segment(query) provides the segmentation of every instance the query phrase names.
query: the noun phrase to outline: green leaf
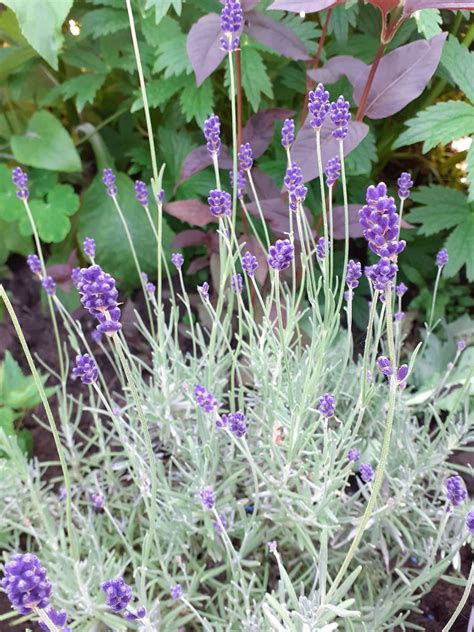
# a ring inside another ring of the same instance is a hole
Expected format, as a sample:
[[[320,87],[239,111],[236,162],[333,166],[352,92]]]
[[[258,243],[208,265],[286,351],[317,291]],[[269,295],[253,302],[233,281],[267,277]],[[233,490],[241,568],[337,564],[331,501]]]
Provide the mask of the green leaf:
[[[59,87],[60,88],[59,92],[63,95],[65,99],[76,97],[76,105],[78,112],[81,112],[87,103],[92,103],[97,93],[104,83],[107,76],[106,74],[84,73],[62,83]]]
[[[393,149],[403,146],[423,141],[423,152],[425,153],[440,143],[445,144],[451,141],[470,134],[474,131],[474,107],[464,102],[458,101],[447,101],[438,103],[417,114],[416,117],[406,122],[408,129],[401,134],[393,145]]]
[[[23,204],[16,195],[14,186],[11,177],[11,170],[4,164],[0,164],[0,220],[7,222],[14,222],[24,217],[25,211]]]
[[[350,26],[355,26],[356,24],[358,12],[358,4],[348,8],[344,5],[340,5],[333,8],[328,30],[328,31],[334,35],[338,43],[346,43],[348,39],[349,29]]]
[[[445,242],[445,246],[449,254],[449,260],[444,270],[445,277],[452,277],[459,271],[464,264],[466,265],[466,274],[469,282],[474,281],[474,212],[471,211],[452,233]]]
[[[180,75],[184,73],[189,74],[193,71],[187,52],[186,45],[187,36],[183,33],[179,33],[169,40],[160,45],[157,59],[153,67],[153,72],[160,72],[164,70],[164,77],[166,79],[172,76]]]
[[[269,98],[273,98],[272,84],[268,75],[267,70],[260,53],[249,45],[242,46],[241,53],[242,79],[243,90],[246,97],[255,112],[258,110],[261,100],[262,93]]]
[[[91,35],[93,38],[97,38],[129,28],[129,22],[126,10],[117,10],[113,8],[104,7],[102,8],[86,12],[82,20],[81,36]]]
[[[464,93],[470,101],[474,104],[474,52],[469,52],[468,47],[461,44],[456,37],[451,35],[448,39],[444,46],[441,59],[441,64],[447,71],[452,80]]]
[[[182,5],[183,0],[147,0],[145,7],[145,9],[155,8],[155,19],[156,25],[164,18],[172,5],[178,15],[181,15]]]
[[[423,9],[425,10],[415,11],[414,16],[416,23],[418,32],[422,34],[427,40],[442,32],[441,31],[442,18],[439,9]]]
[[[23,236],[20,232],[18,223],[6,223],[0,220],[0,264],[5,263],[11,253],[17,253],[25,256],[32,252],[33,248],[33,243],[31,238]]]
[[[30,207],[40,238],[46,243],[57,242],[61,242],[67,235],[71,226],[69,216],[74,214],[78,210],[80,201],[78,197],[71,186],[58,184],[48,193],[46,202],[39,200],[31,200]],[[20,221],[20,230],[23,235],[28,235],[32,234],[31,224],[26,216]]]
[[[424,235],[430,235],[456,226],[463,221],[470,212],[466,196],[460,191],[450,188],[437,185],[424,186],[413,192],[412,197],[413,201],[422,205],[412,209],[406,217],[407,221],[422,224],[417,233]]]
[[[22,451],[30,457],[32,456],[33,450],[33,437],[31,431],[25,429],[21,429],[17,434],[18,445]]]
[[[20,68],[30,59],[36,56],[35,51],[29,46],[19,46],[4,48],[0,48],[0,82],[2,82],[11,74]]]
[[[4,407],[0,407],[0,429],[4,431],[7,436],[10,436],[15,434],[14,424],[15,416],[14,412],[10,408]]]
[[[212,113],[214,103],[212,82],[210,78],[206,79],[201,86],[197,88],[193,77],[190,77],[188,84],[180,94],[181,109],[188,123],[194,119],[201,128],[205,120]]]
[[[22,388],[27,380],[24,376],[19,365],[8,350],[7,352],[6,350],[4,359],[0,367],[0,401],[5,402],[10,392],[16,389]]]
[[[374,133],[370,130],[369,132],[358,146],[345,158],[346,168],[348,175],[359,175],[368,174],[371,172],[373,163],[377,161],[377,156],[376,141]]]
[[[191,136],[187,130],[182,128],[177,130],[165,125],[158,128],[158,133],[159,143],[164,159],[163,161],[167,166],[165,173],[165,177],[170,180],[169,185],[171,189],[179,178],[180,169],[184,160],[191,150],[196,147],[192,140]]]
[[[474,140],[473,140],[467,153],[466,161],[467,171],[467,180],[469,187],[468,202],[474,202]]]
[[[73,4],[73,0],[34,0],[3,0],[3,4],[11,8],[15,13],[23,34],[33,48],[56,70],[58,69],[58,53],[63,43],[62,26]]]
[[[70,136],[58,120],[49,111],[38,111],[30,119],[26,133],[22,136],[14,135],[11,139],[11,146],[15,159],[22,164],[55,171],[70,172],[76,172],[81,170],[80,158]]]
[[[187,84],[188,77],[184,75],[180,75],[179,77],[171,77],[165,80],[163,76],[161,76],[148,82],[146,86],[149,106],[153,108],[159,107],[167,104],[172,97]],[[138,98],[132,103],[131,110],[132,113],[143,108],[143,103],[141,93],[137,92]]]
[[[100,178],[98,176],[84,193],[77,225],[79,242],[87,236],[95,237],[97,245],[97,261],[118,280],[119,291],[123,297],[125,287],[139,286],[139,281],[122,224],[111,198],[107,196]],[[129,227],[142,270],[152,276],[156,270],[156,241],[148,223],[142,207],[135,199],[134,184],[125,174],[117,174],[118,200]],[[170,244],[174,236],[165,219],[163,223],[164,236],[163,240],[166,256],[170,257]]]

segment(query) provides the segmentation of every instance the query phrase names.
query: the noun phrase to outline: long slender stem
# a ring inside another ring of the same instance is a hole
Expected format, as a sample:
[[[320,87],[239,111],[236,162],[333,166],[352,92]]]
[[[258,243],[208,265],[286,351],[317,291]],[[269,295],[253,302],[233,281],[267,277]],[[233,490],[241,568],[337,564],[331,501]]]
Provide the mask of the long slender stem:
[[[379,65],[386,47],[385,43],[381,42],[378,49],[375,57],[370,69],[359,104],[355,119],[357,121],[362,121],[365,111],[366,102],[376,74]]]
[[[466,586],[460,601],[456,608],[454,612],[445,626],[443,627],[442,632],[448,632],[460,614],[464,607],[471,593],[472,588],[474,583],[474,562],[472,562],[470,571],[469,576],[467,580]],[[470,622],[474,619],[471,614]],[[468,627],[468,630],[472,630],[472,627]]]

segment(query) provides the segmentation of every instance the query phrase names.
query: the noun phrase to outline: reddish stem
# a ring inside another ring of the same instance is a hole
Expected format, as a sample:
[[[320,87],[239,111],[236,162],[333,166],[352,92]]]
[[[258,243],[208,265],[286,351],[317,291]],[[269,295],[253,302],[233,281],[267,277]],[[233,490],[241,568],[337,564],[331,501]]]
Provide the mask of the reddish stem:
[[[329,23],[332,14],[332,10],[330,7],[327,11],[322,30],[321,36],[318,45],[317,51],[314,58],[312,63],[313,69],[317,69],[318,67],[323,48],[327,34]],[[305,121],[307,115],[308,109],[308,92],[312,86],[312,82],[310,78],[306,74],[306,92],[301,117],[301,128]],[[305,66],[308,67],[308,62]]]
[[[370,69],[370,70],[362,95],[356,115],[355,120],[357,121],[361,121],[364,115],[365,108],[370,89],[372,85],[380,62],[382,57],[385,50],[386,44],[382,42],[380,45]]]

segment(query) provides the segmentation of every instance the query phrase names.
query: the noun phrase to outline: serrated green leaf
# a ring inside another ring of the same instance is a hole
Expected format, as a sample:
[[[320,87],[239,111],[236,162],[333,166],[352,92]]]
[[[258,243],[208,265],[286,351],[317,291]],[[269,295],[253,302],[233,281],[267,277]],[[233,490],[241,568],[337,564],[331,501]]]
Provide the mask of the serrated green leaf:
[[[371,172],[373,163],[377,161],[377,152],[375,135],[370,129],[369,132],[358,146],[345,158],[346,168],[348,175],[359,175],[368,174]]]
[[[7,407],[0,407],[0,429],[4,431],[7,436],[11,436],[15,433],[14,424],[15,416],[14,411]]]
[[[153,67],[153,72],[159,72],[164,71],[164,77],[167,78],[185,73],[189,75],[192,71],[192,67],[187,53],[186,44],[187,37],[182,32],[178,35],[160,45],[157,59]]]
[[[251,104],[253,111],[257,111],[263,94],[269,98],[273,98],[273,93],[272,84],[268,75],[265,64],[259,52],[250,46],[242,46],[241,53],[242,83],[244,93],[247,99]]]
[[[424,235],[431,235],[446,229],[453,228],[465,220],[465,218],[470,212],[466,196],[461,192],[457,190],[437,185],[423,186],[413,192],[412,197],[413,201],[422,205],[412,209],[406,217],[407,221],[421,224],[418,233]]]
[[[126,10],[119,10],[109,7],[102,8],[86,12],[82,20],[82,25],[81,32],[82,36],[90,35],[94,38],[98,38],[110,34],[129,28],[129,22]]]
[[[172,6],[177,14],[181,16],[182,4],[182,0],[147,0],[145,7],[145,9],[155,8],[155,19],[156,25],[164,18]]]
[[[315,22],[307,20],[302,20],[297,14],[289,13],[280,20],[280,22],[292,31],[305,45],[309,53],[315,53],[317,48],[318,41],[321,34],[321,29],[318,28]]]
[[[78,46],[69,47],[62,55],[62,60],[69,65],[81,69],[85,68],[98,73],[107,73],[110,69],[100,58],[100,57],[90,50],[83,49]],[[88,41],[88,46],[93,47],[89,39]]]
[[[65,81],[60,86],[60,92],[66,100],[75,96],[77,110],[81,112],[86,104],[94,101],[95,96],[105,81],[107,74],[102,74],[85,73],[73,78]]]
[[[447,71],[452,80],[464,93],[470,101],[474,104],[474,52],[469,52],[469,49],[458,41],[456,37],[451,35],[448,39],[444,46],[441,59],[441,64]]]
[[[21,389],[27,381],[23,374],[19,365],[8,350],[7,350],[3,361],[0,366],[0,398],[2,402],[7,401],[8,396],[11,391],[17,389]]]
[[[469,282],[474,281],[474,212],[470,212],[465,218],[450,235],[445,243],[445,247],[448,251],[449,255],[449,260],[444,270],[445,277],[452,277],[460,270],[463,265],[466,265],[466,274]]]
[[[197,88],[193,77],[190,77],[190,80],[180,95],[180,99],[181,109],[188,123],[194,119],[201,128],[205,120],[213,112],[214,99],[212,82],[210,78],[206,79],[200,87]]]
[[[425,39],[430,39],[441,32],[442,18],[439,9],[425,9],[414,12],[414,16],[416,23],[418,32],[424,35]]]
[[[30,59],[36,56],[34,49],[29,46],[25,45],[23,46],[19,46],[3,48],[0,48],[0,82],[2,82],[11,74],[19,69]]]
[[[467,153],[466,161],[467,171],[467,180],[469,187],[468,202],[474,202],[474,141],[471,139],[471,144],[469,149]]]
[[[349,8],[344,5],[335,6],[332,10],[332,14],[330,19],[328,31],[334,35],[338,43],[346,43],[348,39],[349,29],[350,26],[355,26],[356,24],[359,6],[355,5]]]
[[[69,216],[74,214],[79,209],[79,198],[74,192],[73,188],[69,185],[64,185],[58,184],[48,193],[46,202],[42,200],[30,200],[30,207],[40,238],[47,243],[55,242],[56,243],[61,242],[67,235],[71,226]],[[32,230],[27,215],[20,221],[20,230],[23,235],[32,235]]]
[[[474,107],[464,102],[458,101],[447,101],[438,103],[417,114],[416,117],[406,122],[408,129],[401,134],[393,145],[394,149],[402,146],[424,141],[423,152],[425,153],[440,143],[445,144],[451,141],[470,134],[474,132]]]
[[[142,32],[148,44],[157,48],[167,41],[181,34],[181,29],[178,21],[169,16],[165,16],[157,26],[155,21],[151,14],[142,21]]]
[[[16,160],[22,164],[55,171],[74,172],[82,170],[79,156],[70,136],[54,115],[44,110],[35,113],[29,121],[26,133],[22,136],[14,135],[11,139],[11,147]]]
[[[187,84],[188,77],[185,75],[181,75],[177,77],[171,77],[165,80],[163,76],[161,76],[148,82],[146,87],[149,106],[155,108],[167,104],[172,97]],[[132,113],[143,108],[143,103],[141,93],[138,93],[137,99],[132,103],[131,110]]]

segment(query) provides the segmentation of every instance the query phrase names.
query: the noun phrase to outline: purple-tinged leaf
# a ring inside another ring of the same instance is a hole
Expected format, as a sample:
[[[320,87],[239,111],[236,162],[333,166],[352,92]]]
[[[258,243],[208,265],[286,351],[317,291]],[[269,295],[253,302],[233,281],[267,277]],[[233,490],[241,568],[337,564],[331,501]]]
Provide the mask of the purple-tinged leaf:
[[[359,219],[358,212],[361,207],[361,204],[348,204],[349,226],[349,236],[353,238],[360,237],[363,235],[362,228],[359,223]],[[334,239],[345,239],[344,216],[344,206],[333,206],[333,215]]]
[[[187,38],[187,52],[195,73],[197,86],[200,86],[204,81],[219,65],[225,57],[226,53],[220,47],[220,39],[222,35],[220,24],[220,16],[214,13],[211,13],[199,19],[191,28]]]
[[[309,181],[319,176],[316,152],[316,132],[311,128],[308,118],[303,127],[299,132],[297,136],[291,152],[293,161],[299,165],[302,169],[304,182]],[[327,118],[321,130],[321,150],[323,167],[328,160],[339,154],[339,141],[332,137],[333,125]],[[365,137],[369,131],[369,127],[365,124],[360,122],[352,121],[349,124],[349,131],[344,143],[344,155],[347,155],[356,148]]]
[[[240,0],[241,7],[244,12],[250,11],[257,5],[260,0]],[[225,0],[219,0],[222,5],[226,4],[225,3]]]
[[[400,0],[368,0],[369,3],[377,7],[385,14],[389,12],[395,8],[400,4]]]
[[[288,201],[281,197],[269,199],[261,199],[260,204],[264,217],[270,226],[272,232],[280,236],[287,236],[290,230],[289,219]],[[247,203],[247,209],[255,216],[259,217],[259,212],[255,202]],[[304,210],[309,222],[311,223],[311,213],[305,208]],[[299,241],[299,236],[295,233],[295,241]]]
[[[183,182],[204,169],[212,165],[212,159],[205,144],[192,150],[188,155],[183,162],[180,173],[175,189]],[[222,144],[219,157],[219,166],[225,169],[232,169],[232,159],[226,146]]]
[[[249,251],[256,257],[259,265],[255,273],[255,276],[258,282],[263,285],[268,274],[267,253],[262,248],[254,235],[243,235],[238,239],[239,244],[246,244],[242,250],[242,253]]]
[[[268,175],[257,167],[252,169],[252,176],[257,194],[259,199],[265,199],[278,198],[281,194],[280,190],[271,176]],[[249,196],[253,201],[253,195],[251,190],[249,190]]]
[[[77,253],[75,249],[71,251],[71,252],[66,263],[52,265],[47,267],[47,275],[51,276],[58,286],[66,292],[71,292],[73,287],[71,276],[73,268],[77,265]]]
[[[193,259],[186,272],[186,274],[190,275],[195,273],[209,266],[209,256],[200,256]]]
[[[203,231],[195,229],[187,229],[182,231],[177,234],[172,242],[171,247],[174,248],[181,248],[191,246],[207,244],[207,233]]]
[[[208,206],[198,200],[192,199],[188,200],[182,200],[166,203],[164,206],[164,210],[169,214],[183,221],[196,226],[204,226],[216,220],[215,219],[210,212]]]
[[[305,60],[310,59],[304,44],[288,27],[257,11],[251,11],[245,15],[247,25],[246,32],[254,39],[284,56],[296,60]]]
[[[267,8],[270,10],[281,10],[294,12],[298,13],[302,11],[309,13],[320,11],[344,2],[344,0],[276,0]]]
[[[423,9],[435,8],[439,9],[464,10],[474,10],[474,0],[405,0],[403,15],[406,16],[416,11]]]
[[[398,112],[421,94],[437,68],[447,33],[442,33],[428,40],[418,40],[396,49],[382,58],[367,98],[364,114],[369,118],[376,119],[386,118]],[[358,104],[362,96],[366,82],[366,77],[361,73],[357,78],[357,84],[354,89],[354,100]]]
[[[243,130],[243,142],[249,142],[252,148],[252,152],[255,159],[261,156],[266,150],[270,144],[273,138],[275,122],[277,120],[283,120],[294,115],[294,111],[283,108],[269,108],[255,114],[249,119]]]
[[[340,55],[332,58],[320,68],[307,71],[308,76],[317,83],[330,84],[337,82],[342,76],[346,76],[354,88],[360,74],[366,78],[369,70],[368,66],[360,60],[350,55]]]

